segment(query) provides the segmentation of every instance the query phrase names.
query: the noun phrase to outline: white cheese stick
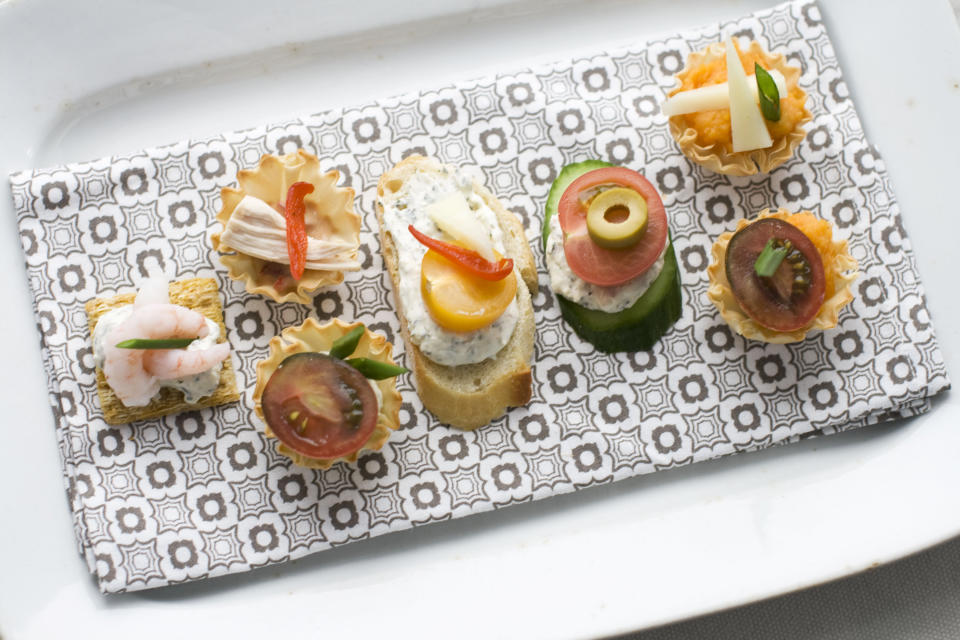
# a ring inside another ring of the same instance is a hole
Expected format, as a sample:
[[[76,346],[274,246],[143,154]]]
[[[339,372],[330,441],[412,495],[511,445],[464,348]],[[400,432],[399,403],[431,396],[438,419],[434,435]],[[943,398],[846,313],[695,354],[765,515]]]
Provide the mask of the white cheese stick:
[[[726,54],[728,77],[732,146],[734,153],[770,147],[773,143],[766,126],[766,122],[759,107],[750,91],[750,85],[732,40],[728,38],[726,42]]]
[[[729,108],[729,90],[727,81],[719,84],[710,85],[677,93],[667,99],[661,107],[662,112],[669,117],[691,113]],[[779,70],[768,70],[777,85],[781,99],[787,95],[786,80]],[[751,93],[755,102],[759,103],[759,94],[755,76],[751,74],[747,76]]]
[[[284,217],[266,202],[247,194],[238,204],[227,223],[220,239],[223,245],[241,253],[275,263],[290,264],[286,241],[286,226]],[[330,241],[309,236],[305,268],[321,270],[358,270],[360,265],[355,256],[356,246],[350,243],[337,240]]]

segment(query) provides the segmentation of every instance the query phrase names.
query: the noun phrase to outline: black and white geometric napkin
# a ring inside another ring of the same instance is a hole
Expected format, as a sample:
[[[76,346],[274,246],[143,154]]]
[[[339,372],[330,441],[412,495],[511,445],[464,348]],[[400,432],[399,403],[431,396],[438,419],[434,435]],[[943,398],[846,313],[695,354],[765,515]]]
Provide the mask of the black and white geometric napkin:
[[[261,127],[87,162],[17,173],[10,180],[37,317],[63,468],[81,551],[104,592],[136,590],[242,571],[433,521],[445,520],[820,433],[829,433],[927,411],[930,397],[950,387],[896,200],[878,151],[867,143],[815,2],[794,2],[726,23],[633,46]],[[381,450],[323,472],[298,468],[274,451],[250,405],[256,362],[266,355],[268,339],[309,315],[362,321],[394,341],[403,363],[403,346],[379,247],[373,206],[376,181],[384,170],[414,151],[476,169],[491,189],[523,219],[540,268],[533,401],[474,433],[440,426],[424,411],[408,377],[400,378],[402,427]],[[562,320],[548,285],[538,238],[547,191],[562,165],[594,157],[637,169],[657,185],[667,209],[683,282],[684,314],[674,328],[649,352],[605,356],[577,338]],[[135,287],[155,265],[178,277],[213,276],[219,283],[239,384],[246,394],[240,403],[118,427],[101,420],[84,302]],[[302,147],[316,154],[358,193],[363,270],[317,296],[312,307],[276,303],[250,294],[227,277],[208,241],[222,188],[266,153],[285,153]],[[838,327],[786,346],[747,341],[733,334],[705,297],[710,248],[715,238],[765,207],[812,210],[831,221],[839,235],[848,239],[862,272]],[[720,39],[722,33],[754,38],[800,67],[813,119],[794,159],[767,175],[733,179],[693,165],[679,152],[657,107],[689,53]]]

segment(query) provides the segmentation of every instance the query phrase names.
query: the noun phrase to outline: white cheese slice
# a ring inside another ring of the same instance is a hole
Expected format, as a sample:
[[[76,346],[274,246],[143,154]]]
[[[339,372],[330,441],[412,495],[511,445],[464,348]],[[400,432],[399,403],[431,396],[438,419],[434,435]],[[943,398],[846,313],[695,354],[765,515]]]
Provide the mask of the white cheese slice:
[[[663,114],[670,117],[703,111],[709,111],[729,108],[729,90],[727,82],[716,84],[679,92],[668,98],[661,107]],[[769,71],[777,86],[781,99],[787,95],[786,81],[782,73],[775,69]],[[755,77],[753,74],[747,76],[751,93],[755,102],[759,103],[759,93]]]
[[[734,152],[749,151],[768,147],[773,144],[760,109],[750,91],[750,83],[744,70],[732,40],[729,37],[726,41],[726,55],[730,108],[731,132]]]
[[[492,261],[496,260],[489,234],[470,208],[468,203],[462,192],[456,191],[440,198],[426,207],[426,213],[437,226],[442,231],[458,242],[470,249],[474,250],[487,260]]]

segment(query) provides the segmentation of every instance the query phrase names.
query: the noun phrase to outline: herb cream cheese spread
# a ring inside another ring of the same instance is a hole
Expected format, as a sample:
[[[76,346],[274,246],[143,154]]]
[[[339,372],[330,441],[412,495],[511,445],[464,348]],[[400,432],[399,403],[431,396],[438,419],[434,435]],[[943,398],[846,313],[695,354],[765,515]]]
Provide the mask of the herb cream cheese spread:
[[[439,237],[443,235],[426,211],[427,207],[459,189],[477,218],[488,232],[494,249],[501,254],[505,253],[503,235],[496,214],[473,189],[473,180],[457,168],[444,166],[439,172],[416,172],[406,180],[401,188],[390,200],[382,202],[384,226],[396,246],[399,288],[396,292],[406,319],[410,338],[426,357],[441,365],[453,366],[479,362],[494,356],[509,342],[520,316],[517,300],[512,301],[503,314],[489,326],[470,332],[456,332],[445,329],[436,323],[427,310],[421,294],[421,263],[426,249],[408,230],[409,224],[430,237]],[[519,277],[515,274],[507,277]]]
[[[566,261],[563,243],[563,232],[557,214],[550,219],[548,237],[546,247],[546,261],[553,291],[570,301],[590,309],[611,313],[619,312],[631,306],[645,293],[660,274],[663,268],[666,249],[669,243],[666,243],[655,263],[646,271],[636,278],[620,285],[612,286],[600,286],[585,281],[572,272]]]

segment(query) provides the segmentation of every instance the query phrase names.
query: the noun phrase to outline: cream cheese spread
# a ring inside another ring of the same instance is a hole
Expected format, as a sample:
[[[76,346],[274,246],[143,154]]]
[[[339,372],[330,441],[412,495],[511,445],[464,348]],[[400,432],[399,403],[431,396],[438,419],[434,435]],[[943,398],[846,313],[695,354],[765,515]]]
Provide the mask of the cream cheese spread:
[[[601,286],[587,282],[572,272],[566,260],[563,243],[563,234],[558,215],[554,215],[550,220],[548,237],[546,247],[546,259],[552,290],[566,299],[587,308],[614,314],[633,305],[645,293],[663,270],[667,242],[652,267],[639,276],[623,284],[614,286]]]
[[[441,365],[452,366],[480,362],[495,355],[509,342],[520,316],[519,305],[513,300],[503,314],[489,326],[471,332],[456,332],[445,329],[435,322],[427,310],[421,294],[421,261],[427,249],[407,230],[411,224],[419,231],[429,236],[439,238],[443,235],[426,211],[427,206],[459,190],[466,199],[470,208],[490,235],[491,244],[501,255],[505,254],[503,235],[496,214],[473,189],[473,180],[456,167],[444,166],[440,171],[418,172],[409,177],[398,192],[389,201],[382,201],[384,226],[396,246],[398,278],[398,297],[407,322],[410,339],[426,357]]]

